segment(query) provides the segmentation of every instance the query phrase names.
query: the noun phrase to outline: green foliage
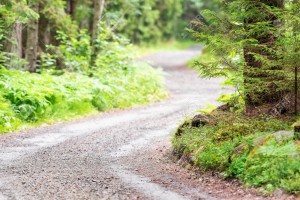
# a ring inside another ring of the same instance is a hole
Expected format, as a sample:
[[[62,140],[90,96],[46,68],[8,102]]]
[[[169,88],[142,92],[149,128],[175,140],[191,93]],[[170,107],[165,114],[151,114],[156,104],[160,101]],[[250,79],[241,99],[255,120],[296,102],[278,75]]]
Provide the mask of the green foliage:
[[[131,71],[127,71],[122,74],[120,73],[117,77],[111,76],[107,76],[100,78],[93,78],[76,73],[66,73],[59,76],[51,75],[56,71],[44,71],[40,74],[31,74],[27,72],[12,70],[1,69],[0,74],[0,86],[1,90],[0,95],[1,118],[0,125],[0,132],[5,132],[15,130],[24,125],[37,124],[59,120],[63,120],[90,113],[94,113],[98,110],[106,110],[116,108],[123,108],[139,104],[143,104],[163,98],[166,94],[161,84],[161,72],[146,65],[142,65]]]
[[[289,192],[298,192],[300,189],[299,175],[300,169],[299,171],[300,158],[298,157],[299,151],[294,141],[284,141],[280,143],[273,138],[272,138],[263,145],[252,151],[248,158],[246,162],[245,170],[240,176],[244,181],[251,185],[256,186],[264,186],[267,191],[271,191],[277,188],[282,188]]]
[[[64,33],[59,31],[57,39],[60,41],[59,50],[60,54],[62,54],[62,58],[65,66],[67,70],[74,71],[83,73],[87,73],[90,67],[91,58],[92,52],[92,48],[90,42],[90,37],[85,30],[81,30],[78,34],[72,35],[68,35]]]
[[[165,50],[173,50],[171,51],[178,50],[184,50],[192,46],[197,45],[197,44],[195,41],[191,40],[169,40],[171,41],[166,41],[160,42],[153,44],[153,43],[142,45],[134,45],[134,47],[139,53],[139,54],[143,55],[147,54],[154,53]]]
[[[218,107],[213,104],[206,104],[206,107],[203,109],[201,109],[197,112],[204,114],[209,114],[210,113]]]
[[[286,139],[281,142],[277,142],[271,133],[280,130],[290,130],[292,124],[289,120],[285,121],[264,116],[257,118],[249,118],[240,114],[218,111],[214,111],[210,116],[210,120],[209,124],[199,128],[185,127],[180,135],[176,134],[171,142],[178,157],[185,156],[189,156],[193,164],[199,167],[203,170],[212,170],[221,172],[226,177],[235,177],[250,186],[263,187],[267,192],[271,192],[277,188],[282,188],[289,192],[298,192],[300,188],[299,176],[299,167],[300,157],[299,159],[300,148],[298,143],[291,139]]]
[[[248,106],[259,105],[266,103],[273,103],[279,100],[286,94],[292,91],[293,72],[294,66],[298,64],[299,52],[297,48],[299,45],[299,4],[290,2],[285,2],[285,9],[280,7],[277,1],[267,1],[263,3],[255,3],[243,0],[237,0],[228,2],[223,4],[221,11],[217,12],[206,10],[201,12],[203,19],[200,21],[194,21],[192,31],[196,39],[206,44],[206,55],[196,63],[196,66],[204,76],[210,77],[223,76],[230,78],[230,83],[237,88],[238,92],[237,94],[242,96]]]
[[[69,34],[75,34],[77,29],[78,29],[77,25],[72,21],[71,16],[66,13],[65,11],[65,7],[67,3],[63,0],[42,0],[41,5],[42,3],[42,9],[40,10],[40,14],[44,16],[46,19],[49,24],[50,22],[51,29],[55,30],[62,31]]]
[[[38,64],[41,69],[50,69],[55,68],[57,64],[56,59],[58,57],[49,53],[43,53],[40,55],[40,59]],[[49,46],[48,48],[50,48]]]
[[[64,0],[57,0],[53,1],[47,0],[39,1],[40,9],[38,14],[31,10],[24,0],[19,2],[9,0],[7,4],[0,6],[0,110],[0,132],[7,132],[28,126],[60,120],[64,120],[83,115],[116,108],[124,108],[160,100],[167,95],[162,85],[162,70],[154,69],[148,65],[135,62],[135,56],[127,40],[113,32],[113,27],[104,23],[100,24],[98,37],[92,42],[88,30],[77,28],[83,24],[75,24],[65,10],[66,5]],[[32,74],[25,72],[28,64],[16,54],[4,52],[6,43],[15,45],[16,41],[10,41],[10,27],[13,31],[15,23],[22,23],[26,27],[28,20],[38,19],[43,29],[39,29],[39,47],[46,52],[39,52],[36,73]],[[77,1],[83,5],[91,6],[91,2],[84,1]],[[82,15],[75,14],[75,20],[83,17],[86,13]]]
[[[182,6],[182,0],[165,0],[161,1],[157,0],[134,0],[126,1],[122,0],[118,0],[110,3],[107,8],[107,12],[106,16],[108,21],[121,21],[121,22],[117,32],[122,33],[129,38],[132,42],[137,43],[154,43],[159,41],[163,39],[167,39],[174,38],[178,32],[177,27],[177,21],[183,13]]]
[[[3,43],[5,42],[5,34],[6,34],[4,25],[3,24],[1,18],[0,20],[0,68],[6,67],[6,64],[8,60],[7,54],[8,53],[4,52],[4,47]]]

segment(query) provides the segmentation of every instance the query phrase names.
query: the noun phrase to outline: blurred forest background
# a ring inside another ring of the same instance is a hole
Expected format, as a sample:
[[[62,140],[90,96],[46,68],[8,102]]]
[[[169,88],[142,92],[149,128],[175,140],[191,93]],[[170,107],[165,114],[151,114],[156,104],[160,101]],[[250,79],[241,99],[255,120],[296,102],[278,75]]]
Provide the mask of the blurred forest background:
[[[66,0],[37,0],[23,1],[1,0],[1,8],[0,12],[1,18],[1,33],[0,65],[8,68],[25,69],[34,72],[45,68],[54,66],[59,69],[85,70],[95,65],[95,60],[104,40],[109,41],[116,35],[122,35],[122,40],[129,39],[130,42],[137,44],[150,44],[173,39],[184,40],[189,38],[184,30],[191,20],[195,19],[201,10],[208,8],[215,10],[219,8],[218,4],[218,0],[210,1],[184,0],[105,0]],[[83,55],[84,61],[79,58],[70,58],[70,56],[77,57],[71,51],[71,46],[77,50],[73,49],[79,57]],[[14,59],[7,63],[8,58]],[[106,36],[102,35],[106,32]]]

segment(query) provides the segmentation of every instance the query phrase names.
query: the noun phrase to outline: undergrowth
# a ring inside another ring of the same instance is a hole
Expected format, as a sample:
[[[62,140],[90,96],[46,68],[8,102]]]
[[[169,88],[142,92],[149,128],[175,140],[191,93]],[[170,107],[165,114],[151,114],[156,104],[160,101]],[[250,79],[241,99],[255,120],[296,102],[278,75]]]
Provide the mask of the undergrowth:
[[[269,193],[279,188],[291,193],[298,193],[300,190],[300,143],[292,138],[286,138],[279,141],[275,139],[273,132],[281,130],[287,130],[291,129],[292,120],[287,119],[283,120],[265,116],[253,118],[232,112],[214,111],[209,117],[209,123],[201,127],[184,126],[181,131],[176,133],[172,141],[174,152],[178,158],[185,158],[187,161],[205,171],[218,171],[226,178],[238,178],[248,186],[261,187],[265,193]]]
[[[102,74],[98,76],[96,71],[92,77],[72,72],[66,72],[61,75],[53,75],[58,72],[55,70],[46,70],[39,74],[33,74],[16,70],[8,70],[4,68],[0,70],[0,132],[3,133],[34,125],[56,121],[65,120],[84,115],[112,109],[130,107],[139,104],[145,104],[165,97],[166,93],[162,85],[162,71],[154,69],[147,65],[138,65],[132,64],[127,66],[126,70],[121,70],[116,74],[110,76]]]
[[[93,46],[90,41],[90,37],[86,30],[82,30],[77,33],[69,34],[60,31],[57,38],[60,42],[59,46],[46,46],[47,52],[41,54],[36,73],[25,72],[26,69],[18,70],[9,67],[2,66],[0,57],[0,133],[17,130],[26,127],[43,123],[50,123],[57,121],[66,120],[84,115],[91,114],[116,108],[124,108],[160,100],[168,95],[163,86],[163,74],[162,70],[153,68],[146,64],[136,62],[135,52],[127,39],[121,36],[112,33],[109,27],[101,24],[98,37],[95,40]]]

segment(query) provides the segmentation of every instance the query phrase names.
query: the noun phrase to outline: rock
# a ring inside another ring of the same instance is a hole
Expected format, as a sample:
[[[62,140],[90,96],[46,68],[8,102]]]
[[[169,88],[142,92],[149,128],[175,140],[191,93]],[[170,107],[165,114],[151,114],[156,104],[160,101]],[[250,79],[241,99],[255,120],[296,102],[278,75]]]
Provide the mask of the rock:
[[[279,142],[280,142],[284,140],[285,139],[289,139],[294,137],[294,132],[290,131],[289,131],[281,130],[283,131],[278,131],[273,133],[274,136],[278,143]]]
[[[241,144],[234,149],[231,153],[231,154],[228,159],[228,161],[230,164],[233,160],[234,159],[237,157],[238,157],[244,153],[248,151],[249,151],[249,145],[247,143],[243,143]]]
[[[225,112],[230,110],[230,106],[227,102],[227,104],[222,105],[217,108],[216,110],[222,111]]]
[[[273,192],[273,196],[277,198],[278,198],[282,197],[285,193],[286,192],[282,189],[279,188],[277,189]]]
[[[191,127],[200,127],[205,125],[209,123],[209,119],[208,116],[200,114],[199,114],[195,116],[194,116],[192,120],[188,120],[184,122],[184,123],[179,126],[175,134],[177,135],[175,136],[181,136],[183,132],[184,128]]]
[[[253,143],[254,147],[260,146],[264,144],[266,141],[267,137],[271,136],[269,135],[271,134],[268,134],[261,136],[253,140]]]
[[[191,126],[194,127],[198,127],[203,126],[209,123],[209,120],[207,116],[200,114],[197,115],[193,117],[195,118],[192,119]]]
[[[177,136],[181,136],[184,128],[185,128],[190,126],[190,122],[186,121],[184,123],[179,126],[175,134]]]
[[[236,147],[232,152],[229,158],[229,163],[231,163],[233,159],[234,159],[247,152],[257,148],[265,143],[267,139],[270,134],[266,134],[253,140],[253,149],[250,149],[250,148],[249,144],[245,143],[243,143]]]

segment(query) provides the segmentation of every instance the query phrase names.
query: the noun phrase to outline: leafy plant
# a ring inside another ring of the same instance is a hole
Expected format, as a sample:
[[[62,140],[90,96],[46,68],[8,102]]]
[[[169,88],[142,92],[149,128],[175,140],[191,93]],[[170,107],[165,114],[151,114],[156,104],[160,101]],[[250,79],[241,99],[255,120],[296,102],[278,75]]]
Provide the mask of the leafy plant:
[[[193,164],[204,170],[211,170],[221,172],[225,178],[231,177],[238,178],[243,182],[250,186],[263,187],[266,192],[271,192],[277,188],[282,188],[289,192],[299,192],[299,160],[300,149],[298,143],[291,138],[285,139],[280,142],[275,139],[272,133],[279,130],[287,130],[291,129],[292,121],[286,120],[286,121],[264,116],[256,118],[250,118],[240,113],[217,111],[213,111],[209,116],[209,124],[199,128],[195,128],[188,126],[182,129],[180,134],[175,134],[172,140],[174,151],[178,157],[189,157]]]
[[[38,74],[31,74],[27,72],[12,70],[0,69],[0,100],[1,112],[0,131],[5,132],[18,129],[27,125],[32,125],[66,119],[110,109],[128,107],[139,104],[144,104],[149,102],[159,100],[167,95],[162,86],[161,72],[145,65],[135,70],[125,72],[115,77],[111,76],[105,76],[101,78],[95,77],[90,77],[76,73],[67,72],[58,76],[54,75],[55,70],[45,70]]]
[[[86,30],[81,30],[78,34],[72,35],[68,35],[63,32],[59,31],[58,30],[58,35],[57,39],[61,41],[59,48],[60,51],[63,56],[62,58],[64,62],[66,68],[71,71],[74,71],[83,73],[88,74],[90,66],[92,52],[92,48],[90,42],[90,37],[87,33]]]

